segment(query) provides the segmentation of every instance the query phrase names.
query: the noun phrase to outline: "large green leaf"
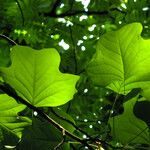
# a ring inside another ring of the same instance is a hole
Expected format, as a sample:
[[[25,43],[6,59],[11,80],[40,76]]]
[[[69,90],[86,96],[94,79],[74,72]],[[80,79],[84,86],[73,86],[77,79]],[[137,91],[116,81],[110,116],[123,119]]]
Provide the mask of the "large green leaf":
[[[18,93],[18,94],[24,98],[32,104],[39,107],[44,106],[56,106],[61,105],[67,102],[72,99],[73,95],[76,91],[75,86],[76,83],[79,78],[79,76],[68,74],[64,74],[59,71],[60,56],[56,50],[52,48],[44,49],[38,51],[28,47],[22,46],[15,46],[14,48],[13,46],[11,53],[12,65],[8,68],[1,68],[0,70],[5,81],[11,85]]]
[[[143,144],[149,144],[150,142],[149,128],[148,128],[147,124],[143,121],[139,119],[134,115],[133,110],[135,104],[137,100],[137,98],[135,97],[125,103],[124,104],[124,113],[122,115],[116,116],[113,118],[112,118],[109,120],[111,125],[112,131],[112,133],[113,139],[124,144],[132,143]]]
[[[5,134],[10,132],[10,134],[14,134],[19,137],[21,137],[21,133],[24,128],[25,127],[29,125],[31,125],[31,120],[26,117],[19,116],[18,113],[23,110],[24,110],[26,106],[21,104],[19,104],[12,98],[5,94],[0,94],[0,135],[5,129]],[[3,136],[0,138],[4,138],[4,134]]]
[[[36,149],[43,150],[54,149],[62,140],[63,139],[62,132],[61,132],[52,125],[46,121],[37,119],[38,118],[33,118],[33,124],[24,130],[23,136],[21,142],[19,143],[17,148],[23,150],[27,150],[25,149],[31,150]],[[50,118],[51,117],[66,129],[70,132],[73,132],[75,129],[71,124],[61,119],[53,114],[50,114]],[[69,115],[64,112],[60,110],[55,109],[55,111],[59,116],[63,116],[64,117],[68,120],[72,122],[73,122],[73,119]],[[59,149],[64,150],[70,150],[70,144],[65,142],[59,148]]]
[[[139,23],[133,23],[127,25],[116,31],[114,31],[104,34],[100,39],[97,45],[96,53],[87,68],[87,72],[94,82],[96,84],[102,86],[106,86],[111,89],[119,93],[123,94],[129,92],[131,89],[141,87],[147,87],[147,85],[150,79],[149,71],[150,61],[150,40],[145,40],[140,36],[142,29],[142,25]]]

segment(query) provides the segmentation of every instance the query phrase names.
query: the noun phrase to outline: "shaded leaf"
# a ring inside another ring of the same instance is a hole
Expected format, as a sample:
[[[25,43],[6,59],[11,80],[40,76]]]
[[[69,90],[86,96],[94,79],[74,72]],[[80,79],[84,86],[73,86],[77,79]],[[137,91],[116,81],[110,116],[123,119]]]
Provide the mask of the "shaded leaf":
[[[134,115],[133,110],[135,104],[137,100],[137,97],[133,98],[131,100],[124,103],[124,113],[122,115],[116,116],[115,117],[110,119],[109,121],[111,125],[112,131],[112,133],[113,139],[124,144],[132,143],[143,144],[149,144],[150,142],[150,138],[148,126],[147,127],[146,123],[139,119]]]
[[[146,122],[149,127],[150,125],[150,101],[144,100],[146,101],[137,101],[135,104],[133,112],[134,112],[135,116],[142,120]]]
[[[23,136],[22,140],[19,144],[17,148],[23,150],[27,150],[25,149],[31,150],[36,149],[43,150],[54,149],[62,140],[63,139],[62,132],[58,131],[54,126],[49,123],[44,121],[45,120],[38,120],[37,118],[33,118],[33,122],[32,126],[31,126],[25,130]],[[71,124],[67,123],[66,121],[60,120],[61,119],[52,114],[50,114],[50,118],[51,117],[56,121],[60,123],[63,127],[71,132],[75,131]],[[64,112],[60,110],[57,110],[57,112],[60,116],[63,115],[63,117],[67,118],[68,120],[73,121],[69,115]],[[59,149],[66,150],[70,150],[70,148],[69,143],[64,142],[59,148]]]

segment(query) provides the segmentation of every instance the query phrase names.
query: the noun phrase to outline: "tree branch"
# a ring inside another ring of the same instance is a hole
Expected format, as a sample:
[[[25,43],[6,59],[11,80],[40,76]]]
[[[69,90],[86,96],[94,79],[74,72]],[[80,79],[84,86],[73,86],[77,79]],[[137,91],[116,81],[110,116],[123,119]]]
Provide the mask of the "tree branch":
[[[24,27],[24,15],[20,4],[18,0],[15,0],[17,4],[21,14],[22,18],[22,24]]]
[[[19,96],[17,94],[13,88],[9,85],[5,83],[1,83],[3,84],[0,84],[0,90],[1,90],[5,93],[11,97],[12,97],[19,102],[25,105],[29,108],[32,109],[32,110],[37,112],[39,116],[40,116],[51,124],[56,128],[63,133],[64,131],[66,135],[71,138],[85,146],[88,147],[89,150],[93,150],[93,148],[88,144],[86,140],[82,139],[79,137],[73,134],[66,129],[64,128],[54,120],[48,116],[48,115],[38,108],[34,106],[27,101],[22,98]]]
[[[14,45],[18,45],[18,44],[7,36],[6,35],[0,34],[0,37],[6,39],[6,40]]]
[[[88,137],[86,138],[90,138],[88,139],[91,140],[93,142],[97,140],[86,133],[86,132],[82,130],[71,121],[67,119],[62,116],[58,115],[53,109],[54,108],[51,108],[51,112],[56,116],[62,120],[63,120],[69,123],[70,124],[77,130],[83,134],[84,134]]]
[[[126,12],[121,10],[117,8],[113,8],[109,10],[99,11],[86,11],[82,10],[70,11],[68,13],[68,11],[61,14],[57,14],[53,12],[45,13],[44,12],[44,16],[48,17],[49,15],[49,17],[58,18],[69,17],[78,15],[83,14],[87,15],[87,16],[91,15],[95,15],[104,16],[105,15],[106,16],[112,13],[110,12],[113,11],[117,11],[121,13],[126,14]]]

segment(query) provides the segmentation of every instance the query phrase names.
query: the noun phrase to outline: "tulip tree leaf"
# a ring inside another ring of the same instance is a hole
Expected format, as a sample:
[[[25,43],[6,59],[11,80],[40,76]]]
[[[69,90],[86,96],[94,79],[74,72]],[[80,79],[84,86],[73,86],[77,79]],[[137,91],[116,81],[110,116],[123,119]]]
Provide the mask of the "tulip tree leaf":
[[[139,119],[134,115],[133,110],[135,104],[137,100],[137,97],[133,98],[131,100],[124,103],[124,113],[120,115],[110,119],[109,121],[111,125],[112,131],[112,133],[113,139],[117,141],[122,143],[123,144],[132,143],[145,144],[149,144],[150,142],[149,128],[148,128],[147,124],[143,121]]]
[[[22,104],[18,104],[14,99],[5,94],[0,94],[0,130],[1,134],[0,132],[1,135],[4,130],[8,132],[7,133],[13,134],[19,137],[21,137],[21,133],[24,128],[25,127],[31,125],[31,120],[26,117],[19,116],[18,113],[25,109],[26,106]]]
[[[99,41],[98,42],[96,52],[93,58],[87,68],[87,72],[95,84],[102,86],[106,86],[111,89],[117,92],[118,93],[125,94],[127,93],[134,88],[147,87],[147,83],[148,84],[150,85],[150,76],[149,72],[150,60],[150,49],[149,51],[150,44],[150,40],[145,40],[140,36],[142,29],[142,25],[139,23],[133,23],[127,25],[116,31],[109,32],[100,37]],[[143,78],[144,74],[148,74],[147,77]]]
[[[17,93],[32,104],[38,107],[47,106],[56,106],[64,104],[73,98],[73,94],[76,92],[75,85],[79,77],[75,75],[61,73],[59,70],[60,57],[58,53],[55,49],[51,48],[44,49],[40,50],[35,50],[31,48],[24,46],[16,46],[12,48],[11,55],[12,64],[10,67],[6,68],[1,68],[0,70],[2,74],[4,81],[11,85],[17,92]]]
[[[32,126],[30,126],[24,130],[22,138],[22,141],[19,143],[17,148],[23,150],[27,150],[25,149],[31,150],[36,149],[40,149],[44,150],[53,149],[62,141],[63,137],[62,132],[61,132],[51,124],[46,121],[40,120],[36,118],[33,118],[32,122]],[[71,124],[63,120],[51,113],[50,112],[50,117],[52,118],[66,129],[70,132],[72,133],[75,129]],[[63,116],[64,117],[68,120],[72,122],[73,122],[73,119],[69,115],[64,112],[60,110],[55,109],[55,111],[59,116]],[[59,146],[59,149],[64,150],[70,150],[70,144],[65,142],[64,142],[60,148]],[[31,144],[28,144],[29,143]]]

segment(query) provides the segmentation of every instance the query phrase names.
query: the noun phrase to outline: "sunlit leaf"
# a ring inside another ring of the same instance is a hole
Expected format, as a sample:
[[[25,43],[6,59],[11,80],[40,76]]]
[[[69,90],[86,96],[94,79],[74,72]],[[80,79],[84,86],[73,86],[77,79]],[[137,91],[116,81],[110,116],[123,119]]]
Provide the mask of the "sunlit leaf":
[[[5,129],[5,133],[13,134],[19,137],[21,137],[22,129],[23,131],[24,127],[29,126],[31,124],[31,120],[26,117],[19,116],[18,113],[25,109],[26,106],[21,104],[18,104],[14,99],[10,97],[5,94],[0,94],[0,132],[3,132]],[[4,135],[3,136],[4,138]]]
[[[56,50],[52,48],[47,49],[43,49],[38,51],[28,47],[22,46],[15,46],[14,48],[13,46],[11,53],[12,65],[8,68],[1,68],[0,70],[5,81],[11,85],[17,92],[20,95],[32,104],[40,107],[43,106],[56,106],[61,105],[67,102],[73,98],[73,94],[76,92],[75,85],[79,77],[75,75],[68,74],[64,74],[59,71],[60,56]]]
[[[150,49],[149,51],[150,44],[150,40],[145,40],[140,36],[142,29],[142,27],[140,23],[133,23],[127,25],[123,27],[119,30],[107,33],[100,37],[100,39],[97,46],[97,50],[95,55],[94,56],[87,69],[87,71],[90,77],[91,77],[95,84],[103,86],[106,86],[111,89],[119,93],[124,94],[125,94],[134,88],[144,87],[142,88],[144,88],[150,84],[148,83],[150,79],[147,74],[149,73],[150,59]]]

